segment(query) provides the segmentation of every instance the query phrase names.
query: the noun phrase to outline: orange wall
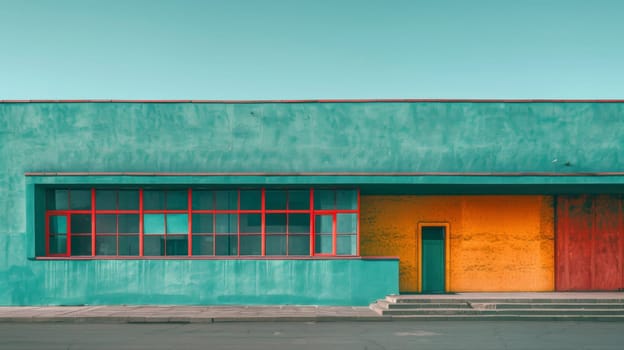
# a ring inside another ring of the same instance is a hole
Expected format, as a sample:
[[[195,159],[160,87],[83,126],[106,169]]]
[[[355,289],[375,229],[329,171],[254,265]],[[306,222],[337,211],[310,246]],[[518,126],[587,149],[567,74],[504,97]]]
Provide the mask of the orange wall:
[[[400,256],[400,291],[418,291],[418,276],[416,230],[419,222],[444,222],[450,225],[449,291],[554,291],[554,214],[552,197],[542,196],[361,196],[360,250],[362,256]]]

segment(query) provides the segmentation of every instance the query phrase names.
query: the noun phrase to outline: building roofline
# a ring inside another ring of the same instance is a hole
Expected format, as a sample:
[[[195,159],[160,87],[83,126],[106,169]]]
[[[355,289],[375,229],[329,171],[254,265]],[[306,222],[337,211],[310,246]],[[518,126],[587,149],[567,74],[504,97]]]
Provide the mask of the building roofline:
[[[19,100],[0,100],[0,103],[185,103],[208,104],[252,104],[281,103],[285,104],[292,103],[402,103],[434,102],[441,103],[624,103],[624,99],[415,99],[407,98],[405,99],[312,99],[290,100],[178,100],[174,99],[170,100],[108,99],[45,99]]]

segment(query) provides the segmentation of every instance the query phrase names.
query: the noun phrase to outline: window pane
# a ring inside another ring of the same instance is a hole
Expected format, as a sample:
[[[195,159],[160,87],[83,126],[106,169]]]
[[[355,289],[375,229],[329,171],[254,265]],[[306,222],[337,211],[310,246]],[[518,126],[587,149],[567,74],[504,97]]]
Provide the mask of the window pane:
[[[315,218],[315,233],[329,234],[333,233],[333,227],[332,229],[333,221],[333,217],[330,215],[317,215]]]
[[[333,240],[332,235],[320,235],[320,234],[315,236],[315,253],[322,254],[332,254],[332,248]]]
[[[337,209],[352,210],[357,209],[357,190],[336,190],[336,201]]]
[[[200,210],[210,210],[214,209],[214,196],[213,191],[199,190],[192,190],[192,202],[193,209]]]
[[[128,236],[118,236],[119,244],[119,256],[139,256],[139,235],[130,235]],[[147,238],[152,238],[151,236]],[[154,237],[157,238],[159,237]]]
[[[261,223],[261,214],[240,214],[240,233],[262,233],[261,228],[262,230]]]
[[[119,210],[139,210],[139,190],[119,190],[118,192]]]
[[[71,236],[71,256],[91,256],[91,236]]]
[[[116,215],[112,214],[97,214],[96,217],[96,233],[117,233],[117,219]]]
[[[262,198],[260,190],[241,190],[240,192],[241,210],[261,210],[261,202]]]
[[[216,224],[216,233],[238,233],[238,214],[215,214]]]
[[[164,221],[164,214],[144,214],[144,234],[162,234],[165,232]]]
[[[216,210],[236,210],[238,206],[238,191],[235,190],[231,191],[215,191],[216,201]]]
[[[165,210],[165,191],[147,190],[143,193],[144,209],[146,210]]]
[[[335,190],[314,190],[314,209],[335,209]]]
[[[166,246],[166,252],[168,256],[184,256],[188,255],[188,236],[180,236],[176,235],[174,236],[167,236],[166,241],[167,239]]]
[[[91,190],[71,190],[70,193],[70,208],[76,210],[87,210],[91,209]]]
[[[216,255],[227,256],[238,255],[237,252],[238,243],[236,235],[215,235],[216,242],[215,243]]]
[[[77,214],[75,215],[71,215],[71,231],[73,234],[88,233],[92,233],[91,222],[91,214]]]
[[[188,234],[188,214],[167,214],[167,234]]]
[[[266,255],[286,255],[286,235],[266,235]]]
[[[301,255],[310,256],[310,238],[309,234],[307,235],[288,235],[288,255]]]
[[[261,255],[261,235],[240,235],[240,255]]]
[[[199,236],[195,235],[193,238],[193,244],[192,251],[193,255],[214,255],[213,239],[213,235],[207,236]]]
[[[288,219],[288,233],[310,233],[310,214],[289,214]]]
[[[66,254],[67,250],[67,243],[66,236],[64,235],[53,235],[55,236],[50,236],[50,238],[49,242],[50,246],[49,248],[50,254]]]
[[[96,190],[96,210],[115,210],[117,206],[117,190]]]
[[[164,236],[160,235],[156,235],[152,236],[144,236],[144,256],[165,256],[165,241]],[[120,253],[121,255],[121,248]]]
[[[179,190],[177,191],[167,191],[167,196],[166,200],[167,204],[167,209],[172,210],[184,210],[188,209],[188,191],[184,190]]]
[[[282,190],[267,190],[265,193],[265,197],[266,203],[265,205],[267,210],[285,210],[287,201],[287,192]]]
[[[96,236],[96,255],[117,256],[117,236]]]
[[[357,242],[356,235],[339,235],[337,238],[337,255],[356,255],[356,244]]]
[[[66,216],[50,216],[49,219],[49,230],[50,234],[66,234],[67,232],[67,220]]]
[[[353,234],[357,233],[357,214],[337,214],[337,234],[346,233]]]
[[[118,216],[119,233],[124,234],[139,234],[139,214],[122,214]]]
[[[192,214],[192,233],[213,233],[213,222],[214,214]]]
[[[286,226],[287,222],[286,218],[286,214],[266,214],[266,233],[286,233]]]
[[[309,190],[289,190],[288,193],[288,208],[292,210],[310,210],[310,194]]]
[[[46,201],[47,203],[46,208],[49,210],[67,210],[69,207],[69,191],[65,190],[48,190],[46,193]]]

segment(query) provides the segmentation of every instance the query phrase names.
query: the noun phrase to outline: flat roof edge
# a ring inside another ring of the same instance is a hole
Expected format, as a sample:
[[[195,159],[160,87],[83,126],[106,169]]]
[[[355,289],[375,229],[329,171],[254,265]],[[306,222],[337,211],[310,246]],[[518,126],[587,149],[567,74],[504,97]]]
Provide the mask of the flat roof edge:
[[[185,103],[208,104],[239,104],[290,103],[420,103],[424,102],[439,103],[624,103],[624,99],[460,99],[409,99],[312,99],[290,100],[191,100],[176,99],[164,100],[102,99],[32,99],[0,100],[0,103],[87,103]]]
[[[166,176],[170,177],[187,176],[202,176],[206,177],[229,176],[259,176],[282,177],[325,176],[332,176],[336,177],[349,176],[377,176],[418,177],[422,176],[426,177],[430,176],[467,177],[595,177],[618,176],[624,176],[624,171],[619,172],[575,172],[567,173],[545,172],[446,172],[274,172],[169,172],[25,172],[24,176],[156,176]]]

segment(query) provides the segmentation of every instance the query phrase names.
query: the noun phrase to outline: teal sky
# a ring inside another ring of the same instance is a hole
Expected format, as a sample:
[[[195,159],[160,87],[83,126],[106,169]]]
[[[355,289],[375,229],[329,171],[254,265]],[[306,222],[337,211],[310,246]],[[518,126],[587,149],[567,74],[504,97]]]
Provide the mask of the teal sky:
[[[443,0],[433,1],[309,0],[223,1],[163,0],[0,0],[0,99],[275,99],[364,98],[624,98],[624,0]]]

